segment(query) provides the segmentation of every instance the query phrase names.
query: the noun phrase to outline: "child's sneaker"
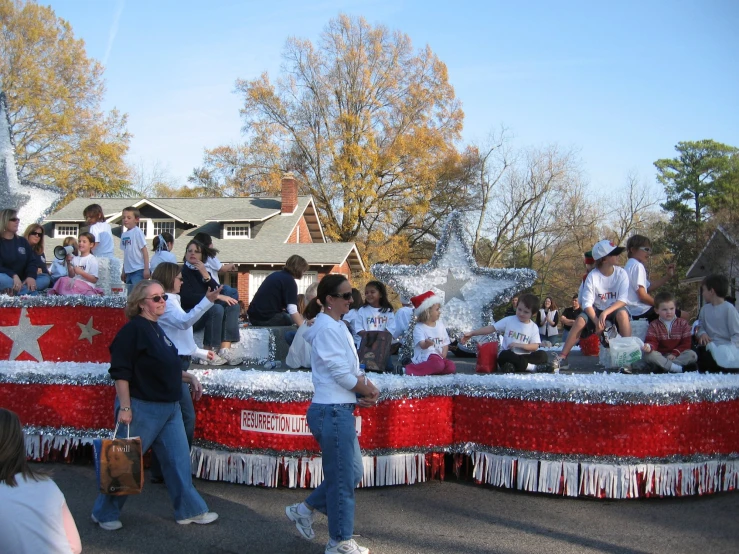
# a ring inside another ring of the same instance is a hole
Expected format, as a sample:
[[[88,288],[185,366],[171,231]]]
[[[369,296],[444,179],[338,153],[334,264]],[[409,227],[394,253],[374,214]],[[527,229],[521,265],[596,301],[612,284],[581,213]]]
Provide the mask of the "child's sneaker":
[[[239,365],[243,360],[243,358],[237,354],[237,352],[232,348],[222,348],[218,353],[219,356],[224,359],[227,364],[233,366]]]
[[[325,554],[369,554],[369,549],[358,545],[353,539],[342,541],[332,546],[331,543],[328,543],[325,550]]]
[[[286,507],[285,512],[288,518],[295,523],[297,529],[302,537],[307,540],[313,540],[315,536],[312,526],[313,522],[313,514],[305,515],[301,514],[299,510],[301,503],[297,503]]]
[[[566,357],[563,357],[557,354],[550,365],[552,373],[558,373],[564,369],[569,369],[569,364]]]
[[[515,373],[515,367],[513,363],[507,362],[509,363],[504,363],[501,367],[501,373]]]

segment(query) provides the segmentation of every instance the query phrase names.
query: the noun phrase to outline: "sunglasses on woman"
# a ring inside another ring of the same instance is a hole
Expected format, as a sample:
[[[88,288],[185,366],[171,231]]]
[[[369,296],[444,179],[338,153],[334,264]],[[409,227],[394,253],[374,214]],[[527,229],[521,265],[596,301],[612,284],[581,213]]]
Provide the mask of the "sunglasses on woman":
[[[18,217],[12,217],[14,218],[10,218],[9,221],[14,222],[19,222],[20,220],[20,218]]]
[[[329,294],[329,296],[337,298],[341,298],[344,300],[348,300],[352,299],[352,292],[348,292],[344,293],[333,293]]]
[[[29,236],[36,236],[41,237],[43,236],[43,232],[38,232],[34,231],[29,233]]]
[[[156,303],[159,303],[168,299],[168,294],[164,293],[166,294],[160,295],[155,295],[151,297],[147,297],[149,299]]]

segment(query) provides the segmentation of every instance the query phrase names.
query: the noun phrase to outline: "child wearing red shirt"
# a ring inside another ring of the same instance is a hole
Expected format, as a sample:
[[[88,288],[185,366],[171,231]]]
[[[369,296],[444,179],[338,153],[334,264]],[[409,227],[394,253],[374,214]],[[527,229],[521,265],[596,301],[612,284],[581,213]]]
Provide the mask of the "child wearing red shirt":
[[[687,320],[676,317],[676,308],[673,295],[668,292],[660,292],[655,296],[654,301],[659,318],[651,322],[648,329],[643,350],[646,354],[644,360],[648,365],[650,370],[656,370],[667,373],[682,373],[684,366],[697,363],[697,355],[691,348],[691,327]]]

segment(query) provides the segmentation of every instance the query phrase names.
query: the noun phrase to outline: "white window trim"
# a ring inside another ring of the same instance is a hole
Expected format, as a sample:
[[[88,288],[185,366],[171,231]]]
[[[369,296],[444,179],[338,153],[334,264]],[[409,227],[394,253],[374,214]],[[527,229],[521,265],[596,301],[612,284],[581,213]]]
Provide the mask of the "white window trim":
[[[79,233],[79,224],[69,223],[56,223],[54,227],[54,238],[65,238],[71,236],[78,237]],[[59,227],[72,228],[76,229],[73,234],[59,232]]]
[[[174,224],[174,230],[176,230],[176,221],[171,218],[140,218],[140,222],[146,222],[146,230],[145,237],[148,239],[153,239],[158,235],[154,231],[154,224],[161,222],[166,222]],[[174,231],[172,234],[175,235]]]
[[[254,277],[256,275],[260,276],[259,285],[270,274],[280,270],[254,270],[249,272],[249,302],[252,301],[258,287],[255,282]],[[318,281],[318,271],[306,271],[300,280],[295,279],[298,289],[298,294],[304,294],[309,285]]]
[[[222,235],[224,240],[232,240],[251,239],[251,224],[247,223],[230,223],[228,224],[223,224],[223,230]],[[247,235],[240,235],[232,236],[228,234],[227,229],[229,227],[247,228]]]

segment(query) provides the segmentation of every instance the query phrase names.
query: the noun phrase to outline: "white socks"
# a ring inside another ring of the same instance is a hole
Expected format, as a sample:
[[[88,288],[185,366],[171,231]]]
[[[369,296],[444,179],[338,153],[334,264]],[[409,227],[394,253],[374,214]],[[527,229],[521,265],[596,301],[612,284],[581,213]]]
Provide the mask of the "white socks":
[[[528,363],[526,368],[528,372],[529,371],[534,371],[536,370],[536,366],[534,364]]]
[[[298,506],[297,510],[300,515],[303,516],[309,516],[313,513],[312,512],[305,504],[306,503],[301,502]]]
[[[673,362],[670,367],[669,370],[670,373],[682,373],[683,371],[683,367]]]

